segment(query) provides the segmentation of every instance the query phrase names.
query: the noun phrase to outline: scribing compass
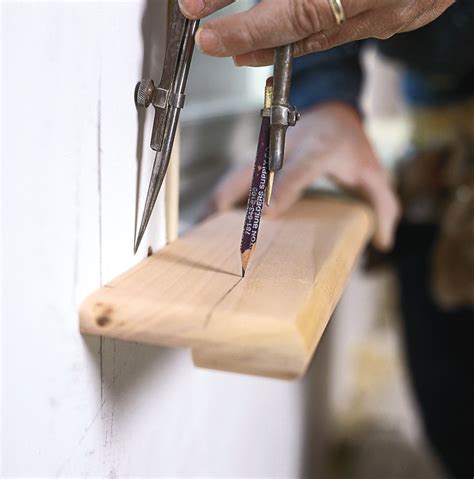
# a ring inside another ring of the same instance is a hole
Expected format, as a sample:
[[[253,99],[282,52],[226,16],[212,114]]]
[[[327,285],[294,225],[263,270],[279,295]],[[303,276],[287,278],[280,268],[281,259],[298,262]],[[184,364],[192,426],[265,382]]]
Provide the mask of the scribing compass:
[[[184,105],[186,85],[194,49],[194,37],[199,25],[199,20],[190,20],[183,16],[179,7],[178,0],[171,0],[170,5],[171,11],[168,17],[168,35],[162,76],[158,88],[151,79],[144,79],[137,84],[135,91],[135,102],[138,108],[153,105],[155,114],[151,138],[151,147],[156,153],[142,218],[133,250],[137,251],[148,224],[168,167],[180,113]],[[286,131],[289,126],[294,126],[299,118],[298,111],[288,103],[290,89],[293,54],[293,44],[275,48],[275,57],[272,92],[262,112],[262,120],[268,127],[262,139],[265,143],[264,151],[265,161],[264,170],[268,177],[264,180],[265,202],[268,206],[271,197],[274,175],[283,165]],[[254,221],[251,245],[252,251],[257,240],[258,226]],[[264,158],[257,158],[260,165]]]
[[[184,105],[186,85],[194,49],[194,37],[199,25],[199,20],[189,20],[182,15],[177,0],[173,0],[170,4],[171,11],[168,17],[168,31],[166,49],[162,75],[158,88],[151,79],[144,79],[138,83],[135,89],[135,102],[138,107],[147,107],[152,104],[155,109],[155,113],[150,146],[156,153],[142,218],[138,233],[135,240],[134,251],[136,252],[142,239],[149,221],[160,190],[164,180],[169,163],[180,113]]]

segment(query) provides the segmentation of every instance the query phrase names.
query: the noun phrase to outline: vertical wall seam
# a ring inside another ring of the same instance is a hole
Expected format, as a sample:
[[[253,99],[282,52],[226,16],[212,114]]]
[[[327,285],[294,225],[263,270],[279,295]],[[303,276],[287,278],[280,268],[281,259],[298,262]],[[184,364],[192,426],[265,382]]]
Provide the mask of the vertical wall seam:
[[[101,81],[100,68],[99,71],[98,89],[97,110],[97,178],[98,200],[98,224],[99,246],[99,281],[101,287],[103,282],[102,265],[103,258],[102,253],[103,246],[102,241],[102,149],[101,126]],[[101,408],[104,401],[103,392],[103,384],[104,380],[103,375],[103,344],[104,340],[102,336],[100,338],[99,354],[100,358],[100,396]]]
[[[100,87],[100,76],[99,78],[99,93],[97,107],[97,164],[98,174],[97,178],[98,182],[97,186],[98,188],[98,193],[99,227],[99,272],[100,286],[102,286],[103,279],[102,272],[102,203],[102,150],[101,127],[101,110]]]

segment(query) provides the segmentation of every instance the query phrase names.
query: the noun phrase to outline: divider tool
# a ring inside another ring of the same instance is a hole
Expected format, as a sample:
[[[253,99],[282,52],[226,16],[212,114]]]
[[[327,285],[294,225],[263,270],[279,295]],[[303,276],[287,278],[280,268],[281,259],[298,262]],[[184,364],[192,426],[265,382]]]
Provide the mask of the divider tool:
[[[199,25],[199,20],[189,20],[182,15],[177,0],[172,0],[169,7],[171,11],[168,17],[168,35],[162,76],[159,86],[156,88],[152,79],[144,79],[137,84],[135,91],[135,102],[138,107],[147,107],[152,104],[155,109],[155,115],[151,138],[151,147],[156,153],[142,218],[137,236],[135,240],[134,251],[137,251],[148,224],[168,167],[177,127],[180,111],[184,107],[186,85],[194,48],[194,37]]]

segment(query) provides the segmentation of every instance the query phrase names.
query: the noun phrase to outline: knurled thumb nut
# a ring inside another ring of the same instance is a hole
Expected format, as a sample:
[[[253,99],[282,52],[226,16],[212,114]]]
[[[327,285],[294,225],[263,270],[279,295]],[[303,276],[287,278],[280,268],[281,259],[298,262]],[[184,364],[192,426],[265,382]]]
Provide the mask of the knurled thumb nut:
[[[148,107],[152,103],[155,87],[153,80],[149,79],[144,79],[137,83],[135,90],[135,102],[136,106]]]

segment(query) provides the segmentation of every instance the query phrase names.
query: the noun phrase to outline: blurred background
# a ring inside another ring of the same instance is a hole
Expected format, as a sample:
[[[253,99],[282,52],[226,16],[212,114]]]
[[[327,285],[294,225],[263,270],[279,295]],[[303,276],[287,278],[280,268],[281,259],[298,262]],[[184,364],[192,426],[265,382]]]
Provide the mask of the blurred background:
[[[2,134],[3,262],[2,469],[5,477],[37,476],[56,477],[259,477],[345,479],[440,479],[444,477],[423,436],[405,368],[404,349],[400,338],[394,279],[388,269],[367,274],[359,264],[332,319],[304,380],[292,383],[194,369],[187,351],[169,350],[99,338],[82,338],[78,332],[77,306],[86,294],[146,256],[146,248],[135,258],[132,249],[137,184],[146,180],[153,159],[148,149],[151,117],[137,121],[133,98],[134,85],[144,73],[158,80],[164,51],[166,1],[136,0],[103,2],[2,2]],[[254,161],[263,86],[270,69],[235,68],[231,60],[213,59],[195,51],[181,124],[180,232],[185,231],[204,214],[211,190],[234,163]],[[411,127],[400,93],[398,67],[381,60],[373,48],[363,52],[367,79],[362,97],[367,129],[383,162],[390,170],[408,147]],[[162,197],[147,244],[157,248],[164,244]],[[234,9],[247,7],[253,2],[241,0]]]
[[[359,264],[332,319],[306,378],[301,393],[304,429],[301,470],[302,477],[333,479],[351,478],[364,479],[386,478],[441,479],[444,475],[423,436],[405,367],[403,344],[400,338],[395,290],[396,285],[389,268],[369,273]],[[231,59],[211,58],[196,51],[189,83],[189,100],[182,117],[181,214],[181,228],[185,230],[205,213],[210,193],[225,173],[238,163],[253,162],[260,120],[259,114],[265,78],[271,75],[272,68],[236,68]],[[361,101],[367,130],[379,156],[388,170],[393,172],[397,163],[409,150],[412,126],[401,91],[399,66],[382,58],[373,47],[368,46],[362,55],[366,78]],[[337,188],[323,178],[314,184],[315,189]],[[253,4],[249,1],[230,8],[237,11]]]

